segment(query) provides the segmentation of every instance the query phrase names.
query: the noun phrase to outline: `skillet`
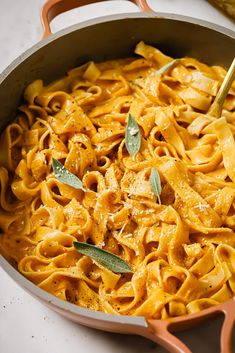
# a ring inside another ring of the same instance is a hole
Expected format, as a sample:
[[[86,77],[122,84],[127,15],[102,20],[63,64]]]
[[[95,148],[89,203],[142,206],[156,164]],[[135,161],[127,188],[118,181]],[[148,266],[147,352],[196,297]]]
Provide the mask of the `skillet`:
[[[145,0],[130,0],[140,7],[142,12],[108,16],[84,22],[61,31],[55,34],[51,34],[50,23],[54,17],[61,13],[81,5],[98,2],[100,0],[48,0],[42,8],[42,21],[44,33],[44,39],[15,60],[0,76],[0,100],[1,104],[0,119],[0,130],[14,119],[17,107],[21,101],[24,88],[32,81],[39,78],[48,83],[64,75],[69,69],[89,60],[102,61],[114,58],[126,57],[132,55],[134,46],[141,40],[158,48],[172,57],[192,56],[211,65],[215,64],[228,67],[235,55],[235,33],[222,27],[205,21],[178,15],[169,15],[152,12]],[[185,329],[196,325],[205,320],[222,313],[224,314],[224,321],[221,332],[221,353],[232,353],[231,340],[235,319],[235,297],[221,304],[195,314],[164,320],[147,319],[143,317],[121,316],[92,311],[61,300],[42,290],[25,278],[10,265],[1,255],[0,264],[10,277],[28,292],[49,307],[69,319],[92,328],[118,333],[139,334],[161,345],[171,353],[192,353],[172,332]]]

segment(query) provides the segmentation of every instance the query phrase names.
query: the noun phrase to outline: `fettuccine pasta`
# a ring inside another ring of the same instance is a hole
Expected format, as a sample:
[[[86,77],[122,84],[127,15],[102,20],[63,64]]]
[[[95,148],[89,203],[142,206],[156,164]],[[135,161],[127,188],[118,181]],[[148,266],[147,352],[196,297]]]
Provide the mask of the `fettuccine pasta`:
[[[225,101],[221,118],[217,119],[209,115],[208,111],[217,93],[226,72],[221,66],[209,66],[189,57],[179,59],[162,74],[158,71],[173,60],[153,47],[140,42],[135,49],[136,57],[99,63],[89,62],[68,72],[67,76],[46,86],[40,79],[30,84],[24,92],[24,102],[20,107],[16,120],[5,128],[0,140],[0,253],[34,284],[60,298],[80,306],[119,315],[143,315],[150,318],[163,319],[193,313],[218,304],[234,296],[235,290],[235,85],[234,82]],[[83,255],[73,247],[75,241],[88,243],[119,256],[132,268],[133,273],[115,273],[88,256]],[[128,152],[125,141],[128,113],[134,118],[141,132],[141,147],[134,159]],[[76,189],[60,181],[55,175],[52,168],[53,157],[82,181],[84,189]],[[161,178],[161,193],[159,198],[154,194],[149,181],[152,168],[156,168]]]

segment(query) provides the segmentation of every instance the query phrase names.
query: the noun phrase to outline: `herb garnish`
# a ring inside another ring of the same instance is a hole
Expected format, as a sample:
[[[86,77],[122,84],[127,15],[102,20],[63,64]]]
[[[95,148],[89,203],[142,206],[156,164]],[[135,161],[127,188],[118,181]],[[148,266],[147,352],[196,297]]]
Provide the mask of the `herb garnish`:
[[[159,174],[156,168],[152,168],[151,171],[150,178],[150,182],[153,193],[157,196],[159,204],[161,204],[160,193],[161,195],[161,182]]]
[[[82,182],[79,178],[64,167],[57,159],[53,158],[52,159],[52,166],[55,176],[59,181],[76,189],[81,189],[84,191]]]
[[[162,67],[157,71],[154,74],[158,76],[159,76],[165,73],[177,63],[180,59],[175,59],[171,61]]]
[[[128,121],[126,129],[125,138],[125,142],[127,150],[132,157],[133,161],[134,160],[137,153],[139,152],[141,144],[141,135],[140,130],[138,125],[131,114],[129,114],[128,117]]]
[[[112,253],[90,244],[77,241],[73,243],[75,248],[78,252],[82,254],[90,257],[108,269],[113,272],[120,273],[131,273],[133,272],[129,265],[121,258],[119,256],[115,255]]]

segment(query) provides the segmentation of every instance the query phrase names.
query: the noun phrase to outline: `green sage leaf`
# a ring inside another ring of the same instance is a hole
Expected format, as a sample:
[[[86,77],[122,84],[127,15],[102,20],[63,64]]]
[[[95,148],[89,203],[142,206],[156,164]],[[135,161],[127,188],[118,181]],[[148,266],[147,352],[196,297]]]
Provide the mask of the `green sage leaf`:
[[[131,114],[129,114],[128,117],[128,121],[126,129],[125,138],[125,142],[128,153],[131,155],[133,160],[134,160],[137,153],[139,152],[141,144],[141,135],[140,130],[138,125]]]
[[[78,242],[77,241],[73,243],[75,248],[78,252],[82,254],[90,257],[108,269],[113,272],[120,273],[131,273],[133,272],[129,265],[121,258],[120,257],[100,248],[88,243]]]
[[[53,158],[52,159],[52,166],[55,176],[59,181],[76,189],[80,189],[84,190],[82,181],[75,175],[65,168],[57,159]]]
[[[159,204],[161,204],[160,196],[161,192],[161,183],[160,176],[156,168],[152,168],[151,171],[150,178],[150,182],[153,193],[157,196]]]
[[[175,59],[173,60],[162,67],[157,71],[156,70],[155,75],[159,76],[165,73],[167,73],[167,71],[173,67],[180,59]]]

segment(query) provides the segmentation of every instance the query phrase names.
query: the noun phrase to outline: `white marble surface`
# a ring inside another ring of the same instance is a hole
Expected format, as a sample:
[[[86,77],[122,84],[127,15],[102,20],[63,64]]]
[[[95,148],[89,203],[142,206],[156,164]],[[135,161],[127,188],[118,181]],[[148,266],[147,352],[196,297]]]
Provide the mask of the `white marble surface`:
[[[22,290],[0,268],[0,353],[15,353],[19,352],[30,353],[62,353],[66,352],[73,353],[79,353],[83,351],[101,353],[136,353],[140,352],[151,353],[165,353],[163,349],[147,340],[136,336],[124,336],[101,332],[77,325],[61,317],[45,307]],[[4,69],[8,64],[25,50],[40,40],[42,33],[39,18],[40,7],[45,2],[42,0],[0,0],[0,72]],[[148,0],[154,11],[178,13],[207,20],[235,30],[234,23],[215,9],[205,0]],[[88,6],[60,16],[53,21],[52,29],[55,31],[74,23],[96,17],[111,14],[137,11],[134,4],[117,0]],[[219,353],[218,330],[220,320],[214,320],[179,336],[190,345],[193,353]]]

